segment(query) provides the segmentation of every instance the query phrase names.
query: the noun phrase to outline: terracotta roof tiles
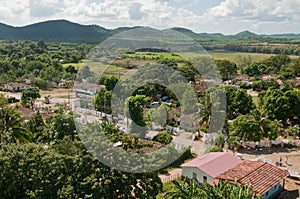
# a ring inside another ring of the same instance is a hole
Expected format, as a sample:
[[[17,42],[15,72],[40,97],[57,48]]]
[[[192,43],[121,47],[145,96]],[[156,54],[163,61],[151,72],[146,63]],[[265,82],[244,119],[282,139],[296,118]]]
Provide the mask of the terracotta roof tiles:
[[[258,196],[263,196],[266,192],[279,183],[285,178],[289,176],[289,172],[278,167],[265,162],[251,161],[244,161],[233,168],[223,173],[217,177],[217,179],[228,180],[232,181],[237,180],[240,184],[244,183],[250,187],[254,191],[255,191]]]

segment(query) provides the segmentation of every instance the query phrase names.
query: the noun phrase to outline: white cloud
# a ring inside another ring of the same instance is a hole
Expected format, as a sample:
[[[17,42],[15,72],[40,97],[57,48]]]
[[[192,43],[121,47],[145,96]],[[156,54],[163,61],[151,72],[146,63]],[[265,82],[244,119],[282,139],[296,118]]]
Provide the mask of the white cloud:
[[[128,11],[129,17],[132,20],[138,20],[142,19],[145,14],[145,13],[141,11],[142,4],[138,3],[136,3],[130,6]]]
[[[263,0],[265,1],[257,0],[225,0],[217,6],[210,9],[205,13],[203,17],[213,22],[214,21],[226,23],[230,23],[227,21],[235,21],[236,26],[242,26],[242,23],[246,23],[249,24],[248,29],[258,30],[262,32],[271,32],[273,28],[273,30],[277,32],[281,26],[281,32],[289,32],[287,28],[291,28],[291,26],[296,25],[300,26],[299,21],[300,16],[300,0]],[[262,27],[266,27],[265,29]]]

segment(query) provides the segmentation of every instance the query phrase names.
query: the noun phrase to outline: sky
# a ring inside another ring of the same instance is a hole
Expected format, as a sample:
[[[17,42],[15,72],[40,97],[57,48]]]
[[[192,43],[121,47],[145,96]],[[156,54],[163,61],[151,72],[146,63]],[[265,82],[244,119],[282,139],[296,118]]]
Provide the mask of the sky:
[[[149,26],[155,28],[162,29],[174,27],[181,27],[188,28],[198,33],[205,32],[214,32],[226,34],[234,34],[246,30],[261,34],[286,33],[300,33],[300,0],[0,0],[0,22],[10,25],[17,26],[22,26],[42,21],[58,19],[65,19],[74,22],[87,25],[96,24],[109,29],[124,26]]]

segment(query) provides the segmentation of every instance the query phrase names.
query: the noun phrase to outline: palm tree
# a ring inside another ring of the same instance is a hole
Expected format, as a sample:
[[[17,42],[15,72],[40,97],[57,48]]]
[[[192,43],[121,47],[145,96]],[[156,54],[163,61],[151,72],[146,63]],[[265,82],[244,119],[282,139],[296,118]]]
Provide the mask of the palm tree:
[[[26,142],[30,140],[29,132],[28,131],[24,126],[24,120],[25,119],[21,118],[20,113],[16,112],[14,108],[10,107],[0,107],[0,141],[3,142],[3,141],[11,143],[12,142]]]
[[[112,122],[108,121],[103,121],[101,124],[101,128],[102,132],[105,132],[105,134],[110,135],[115,133],[119,131],[118,130]]]
[[[227,198],[234,199],[256,199],[260,198],[255,196],[253,191],[245,184],[239,184],[239,183],[235,181],[234,183],[232,182],[227,181],[219,180],[218,184],[214,184],[216,185],[212,186],[209,184],[203,184],[205,185],[201,188],[205,193],[205,197],[202,198],[207,199],[229,199]]]
[[[200,103],[200,116],[199,123],[200,127],[204,127],[207,128],[209,126],[211,118],[211,105],[209,93],[208,95],[206,94],[202,99]]]
[[[187,179],[182,180],[184,181],[172,181],[172,182],[175,186],[175,190],[173,191],[168,192],[165,196],[165,198],[178,199],[195,199],[202,198],[204,197],[204,193],[200,188],[198,182],[194,179],[189,182],[187,182]]]
[[[241,140],[246,141],[258,141],[258,143],[261,139],[266,138],[270,140],[273,140],[277,138],[278,134],[279,130],[280,132],[281,125],[280,121],[276,120],[272,121],[264,116],[264,114],[261,110],[257,109],[255,109],[245,116],[240,116],[236,118],[233,122],[230,127],[230,137],[234,137],[236,136],[240,138]]]
[[[199,124],[200,128],[203,127],[208,128],[208,133],[216,133],[220,131],[223,128],[225,120],[226,114],[226,103],[222,101],[224,100],[224,99],[222,90],[218,90],[211,92],[207,92],[203,98],[201,99],[200,106],[200,113]]]
[[[271,121],[271,120],[264,116],[267,115],[262,110],[257,108],[257,109],[252,110],[247,116],[247,118],[252,120],[256,122],[258,124],[260,131],[263,136],[263,137],[273,140],[271,139],[276,139],[278,135],[278,132],[281,130],[282,124],[280,121],[276,120]]]

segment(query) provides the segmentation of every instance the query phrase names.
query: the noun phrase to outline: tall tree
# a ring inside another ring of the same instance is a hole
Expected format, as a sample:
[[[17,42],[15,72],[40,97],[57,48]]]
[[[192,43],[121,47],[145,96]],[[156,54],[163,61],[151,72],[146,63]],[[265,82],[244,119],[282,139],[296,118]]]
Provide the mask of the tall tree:
[[[281,125],[281,123],[277,120],[273,121],[265,117],[261,110],[255,109],[245,116],[240,116],[236,118],[233,122],[230,127],[230,137],[235,137],[235,136],[239,137],[239,139],[246,141],[259,141],[263,138],[268,138],[266,139],[272,140],[276,139],[278,135],[278,131]]]
[[[157,108],[152,108],[149,110],[149,114],[151,122],[154,122],[154,124],[162,126],[166,124],[167,116],[167,110],[163,107],[165,106],[160,106]]]
[[[110,114],[111,112],[111,107],[112,91],[109,91],[104,88],[103,88],[99,90],[98,90],[94,98],[94,101],[95,109],[98,111],[104,112]]]
[[[240,140],[247,141],[259,141],[262,139],[262,135],[260,132],[259,125],[255,121],[248,119],[244,116],[240,116],[233,120],[233,122],[230,127],[230,137],[234,137],[236,136],[240,138]]]
[[[248,113],[254,108],[254,104],[252,100],[252,98],[247,92],[245,89],[239,89],[236,91],[232,88],[226,88],[227,108],[227,116],[229,119],[233,119],[240,115],[244,115]]]
[[[300,116],[298,111],[297,111],[300,106],[300,93],[297,89],[284,92],[283,91],[279,89],[269,88],[266,92],[262,92],[259,94],[260,104],[267,117],[272,120],[276,119],[281,121],[285,124],[286,123],[288,119],[292,121],[296,119]]]
[[[145,137],[146,133],[146,125],[144,117],[144,111],[143,107],[147,104],[147,97],[143,95],[135,95],[137,96],[132,96],[126,99],[125,106],[125,110],[124,110],[126,117],[127,117],[131,118],[133,122],[130,127],[131,130],[129,130],[133,133],[140,135],[140,137]]]
[[[39,89],[35,87],[29,87],[22,91],[21,100],[23,104],[30,104],[30,107],[33,108],[34,104],[34,103],[36,99],[41,97],[39,91]]]
[[[53,135],[53,139],[57,140],[61,140],[62,139],[66,136],[70,136],[73,140],[74,139],[76,131],[76,127],[74,121],[73,115],[69,113],[65,114],[66,113],[57,113],[51,118],[50,125],[50,130],[51,130]]]
[[[237,65],[235,63],[231,62],[228,60],[216,60],[216,64],[217,68],[220,72],[221,75],[223,79],[229,79],[233,77],[237,72]]]
[[[104,81],[104,85],[105,85],[107,90],[110,91],[112,91],[117,83],[118,82],[118,78],[117,78],[113,76],[110,77],[105,79]]]

